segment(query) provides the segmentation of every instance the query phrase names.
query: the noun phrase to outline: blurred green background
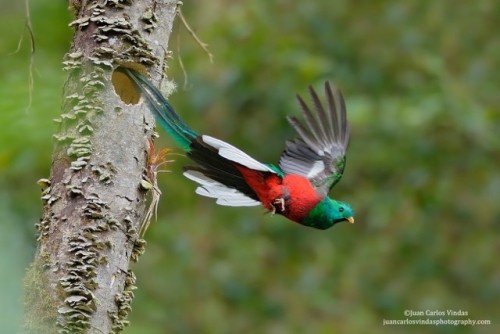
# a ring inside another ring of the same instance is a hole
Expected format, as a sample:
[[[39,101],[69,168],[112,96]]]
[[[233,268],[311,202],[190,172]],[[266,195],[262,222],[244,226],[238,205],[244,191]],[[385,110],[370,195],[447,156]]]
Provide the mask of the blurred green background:
[[[312,230],[263,213],[259,208],[224,208],[194,194],[195,184],[179,175],[186,158],[175,156],[169,173],[160,175],[162,197],[157,221],[149,228],[146,253],[134,267],[139,283],[127,333],[384,333],[416,332],[455,333],[498,333],[500,317],[500,141],[499,86],[500,44],[499,33],[500,2],[493,0],[461,2],[449,1],[245,1],[185,1],[184,15],[215,56],[213,65],[178,20],[168,48],[175,51],[167,74],[180,85],[170,101],[193,128],[231,142],[262,161],[276,163],[286,138],[294,137],[284,115],[299,113],[293,94],[305,94],[308,83],[319,89],[327,78],[344,90],[352,132],[346,173],[332,195],[354,205],[356,225],[341,224],[327,231]],[[60,63],[70,44],[72,31],[66,26],[71,19],[64,1],[30,1],[35,41],[33,102],[28,110],[29,44],[23,26],[25,18],[22,1],[1,0],[0,25],[0,124],[0,272],[1,286],[0,311],[2,333],[16,332],[22,318],[22,276],[35,248],[34,224],[42,214],[36,179],[49,176],[54,119],[59,113],[65,74]],[[490,319],[494,325],[481,327],[427,326],[383,327],[382,319],[402,319],[406,310],[465,310],[471,319]],[[157,147],[173,145],[163,133]],[[25,37],[20,52],[13,55],[21,35]],[[186,77],[179,64],[179,57],[186,68]]]

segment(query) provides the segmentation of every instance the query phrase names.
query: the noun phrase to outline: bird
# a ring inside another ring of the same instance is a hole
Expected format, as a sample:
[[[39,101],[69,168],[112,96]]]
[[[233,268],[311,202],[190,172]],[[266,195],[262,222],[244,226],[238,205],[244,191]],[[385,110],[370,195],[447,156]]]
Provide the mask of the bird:
[[[159,124],[195,164],[183,167],[183,175],[198,184],[195,192],[202,196],[216,199],[218,205],[238,207],[262,205],[268,212],[282,216],[294,222],[308,227],[325,230],[340,222],[354,223],[353,210],[348,203],[335,200],[328,196],[331,188],[337,184],[343,175],[346,162],[346,152],[349,140],[349,127],[346,114],[346,106],[341,92],[326,81],[324,85],[326,103],[322,103],[316,91],[310,85],[308,89],[314,109],[311,109],[301,96],[297,94],[297,101],[305,119],[302,123],[296,117],[290,116],[286,118],[298,135],[295,139],[286,141],[284,150],[280,156],[278,165],[262,163],[229,143],[208,135],[200,135],[188,126],[180,117],[168,101],[147,77],[133,69],[121,67],[120,70],[130,77]]]

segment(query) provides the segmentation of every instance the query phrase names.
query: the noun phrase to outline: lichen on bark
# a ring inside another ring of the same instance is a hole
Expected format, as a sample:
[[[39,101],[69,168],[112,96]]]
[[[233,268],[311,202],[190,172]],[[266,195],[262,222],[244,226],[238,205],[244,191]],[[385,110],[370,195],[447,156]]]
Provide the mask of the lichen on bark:
[[[26,275],[27,329],[34,332],[44,332],[75,333],[109,333],[121,331],[127,323],[126,319],[131,310],[135,278],[128,265],[144,251],[144,242],[139,235],[145,212],[146,193],[141,185],[146,171],[148,143],[154,132],[154,119],[142,104],[125,104],[115,92],[111,80],[113,69],[120,65],[132,66],[154,74],[150,78],[157,82],[162,79],[168,41],[176,11],[177,1],[149,1],[102,0],[73,2],[77,18],[69,25],[75,28],[73,43],[63,62],[68,78],[64,90],[61,116],[55,120],[60,126],[59,132],[54,135],[55,143],[50,178],[38,181],[42,188],[43,216],[37,226],[38,246],[34,261]]]

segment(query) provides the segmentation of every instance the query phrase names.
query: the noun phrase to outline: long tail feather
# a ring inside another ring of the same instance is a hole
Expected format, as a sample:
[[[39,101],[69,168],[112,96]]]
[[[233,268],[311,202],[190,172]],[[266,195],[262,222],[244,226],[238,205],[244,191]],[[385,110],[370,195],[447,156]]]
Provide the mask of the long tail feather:
[[[260,200],[255,190],[248,183],[246,177],[242,174],[241,169],[253,172],[261,178],[271,175],[278,178],[281,171],[278,168],[261,163],[235,147],[221,140],[206,135],[200,136],[185,124],[183,120],[177,115],[172,107],[153,84],[143,75],[129,68],[118,68],[130,77],[138,88],[143,94],[145,100],[159,123],[172,138],[183,148],[188,152],[187,156],[197,164],[197,166],[189,166],[184,168],[184,175],[199,184],[196,193],[207,197],[216,198],[218,204],[229,206],[252,206],[260,204]]]
[[[157,88],[145,77],[141,74],[131,69],[122,67],[118,69],[122,71],[130,77],[143,94],[145,99],[158,122],[162,127],[177,143],[181,147],[188,152],[190,149],[191,142],[198,137],[198,134],[187,125],[179,116]]]

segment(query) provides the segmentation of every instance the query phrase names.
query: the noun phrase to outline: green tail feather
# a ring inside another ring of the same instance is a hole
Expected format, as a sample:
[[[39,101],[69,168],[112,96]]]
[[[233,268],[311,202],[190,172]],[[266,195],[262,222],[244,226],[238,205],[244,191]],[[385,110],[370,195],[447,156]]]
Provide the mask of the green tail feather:
[[[173,108],[156,87],[143,75],[131,69],[122,67],[118,69],[127,74],[134,82],[144,95],[145,99],[154,115],[160,125],[176,142],[180,147],[189,152],[191,143],[199,135],[187,125],[176,113]]]

